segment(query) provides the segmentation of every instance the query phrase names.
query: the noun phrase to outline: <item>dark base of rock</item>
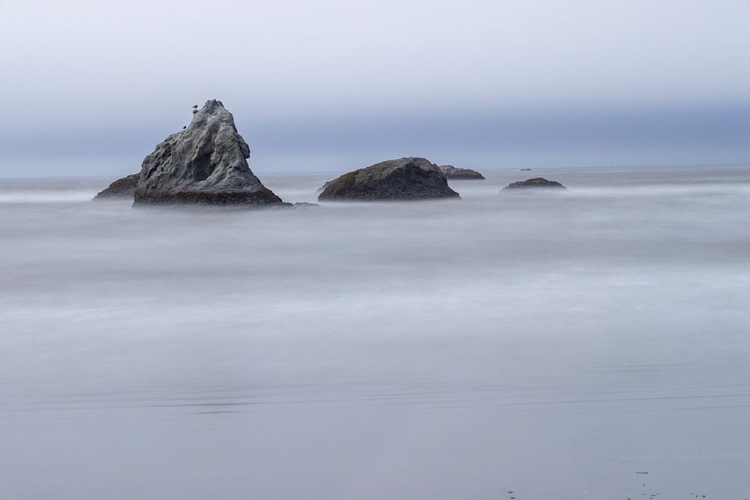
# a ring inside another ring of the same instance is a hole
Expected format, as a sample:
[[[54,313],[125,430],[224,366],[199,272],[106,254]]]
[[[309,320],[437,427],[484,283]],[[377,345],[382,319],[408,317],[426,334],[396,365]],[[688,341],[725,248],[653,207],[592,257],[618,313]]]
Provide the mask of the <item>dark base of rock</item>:
[[[97,194],[92,200],[98,201],[104,199],[116,199],[133,198],[136,185],[140,177],[140,173],[136,173],[117,180],[112,183],[105,189]]]
[[[529,189],[551,189],[568,190],[561,183],[554,181],[550,181],[540,177],[512,183],[505,187],[502,191],[526,190]]]
[[[474,172],[466,173],[456,174],[445,177],[451,180],[485,180],[485,177],[481,174],[477,172],[473,171]]]
[[[176,204],[222,206],[245,206],[249,208],[279,205],[290,205],[283,202],[280,198],[267,188],[263,187],[253,192],[193,192],[187,191],[171,193],[161,193],[156,196],[136,196],[133,206],[146,205],[172,205]]]

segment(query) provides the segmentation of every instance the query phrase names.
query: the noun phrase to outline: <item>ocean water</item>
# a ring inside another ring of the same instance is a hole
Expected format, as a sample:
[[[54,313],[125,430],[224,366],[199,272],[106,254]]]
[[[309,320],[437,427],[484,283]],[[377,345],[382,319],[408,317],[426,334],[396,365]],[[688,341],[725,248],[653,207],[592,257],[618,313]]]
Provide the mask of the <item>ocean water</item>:
[[[128,201],[90,203],[91,197],[113,179],[0,180],[0,499],[431,499],[747,499],[750,490],[750,166],[487,172],[488,181],[451,181],[463,200],[400,203],[332,203],[300,209],[253,211],[132,209]],[[287,201],[316,201],[316,188],[336,175],[263,175],[264,183]],[[568,192],[505,196],[498,193],[507,183],[539,175],[564,183]]]

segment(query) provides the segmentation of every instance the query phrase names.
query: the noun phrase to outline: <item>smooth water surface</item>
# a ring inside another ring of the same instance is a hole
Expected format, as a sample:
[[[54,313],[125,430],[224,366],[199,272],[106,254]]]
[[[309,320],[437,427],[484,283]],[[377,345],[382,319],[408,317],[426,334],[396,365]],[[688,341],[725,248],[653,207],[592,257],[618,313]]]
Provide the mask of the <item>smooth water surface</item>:
[[[488,181],[451,182],[463,200],[402,203],[328,203],[319,207],[258,211],[132,209],[128,201],[93,203],[89,199],[111,179],[0,180],[0,499],[82,500],[87,499],[502,499],[750,498],[750,206],[750,167],[488,172]],[[287,201],[315,201],[317,187],[336,175],[264,176],[264,183]],[[564,183],[570,191],[512,196],[497,193],[507,183],[539,175]]]

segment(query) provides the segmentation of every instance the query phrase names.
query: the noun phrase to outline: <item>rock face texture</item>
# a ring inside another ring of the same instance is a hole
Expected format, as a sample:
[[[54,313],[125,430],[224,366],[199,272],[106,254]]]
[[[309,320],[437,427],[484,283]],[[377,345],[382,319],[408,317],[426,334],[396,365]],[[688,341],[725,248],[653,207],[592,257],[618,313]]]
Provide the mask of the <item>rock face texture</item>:
[[[561,183],[554,181],[550,181],[540,177],[534,178],[523,181],[513,182],[501,190],[506,191],[521,190],[539,188],[547,188],[567,190]]]
[[[368,167],[347,173],[330,182],[320,195],[318,199],[322,201],[329,200],[343,201],[348,200],[363,200],[367,201],[388,200],[410,200],[444,198],[459,198],[458,194],[449,187],[446,179],[439,168],[434,164],[423,158],[405,158],[385,161]]]
[[[188,204],[233,205],[264,205],[283,204],[282,200],[263,185],[251,171],[246,160],[250,155],[249,147],[237,130],[231,113],[218,100],[208,100],[201,110],[194,112],[191,124],[181,131],[169,136],[143,161],[139,180],[135,188],[134,205],[183,203]]]
[[[112,183],[105,189],[97,194],[94,198],[94,200],[112,199],[133,198],[134,196],[135,188],[140,176],[140,173],[136,173],[117,180]]]
[[[458,168],[451,165],[440,165],[439,168],[447,179],[474,180],[484,180],[485,178],[482,174],[476,171],[470,169],[462,168]]]

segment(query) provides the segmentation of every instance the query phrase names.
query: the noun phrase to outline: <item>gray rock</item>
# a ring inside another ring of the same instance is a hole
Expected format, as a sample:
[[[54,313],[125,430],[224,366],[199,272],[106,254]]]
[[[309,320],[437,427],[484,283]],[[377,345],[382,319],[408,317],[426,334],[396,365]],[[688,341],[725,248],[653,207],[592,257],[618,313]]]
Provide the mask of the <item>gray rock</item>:
[[[361,169],[347,173],[330,182],[319,196],[318,200],[410,200],[440,198],[459,198],[458,194],[449,187],[446,179],[438,167],[424,158],[416,158],[412,157],[386,161]]]
[[[520,190],[541,188],[544,189],[560,189],[565,190],[567,189],[561,183],[554,181],[550,181],[540,177],[534,178],[523,181],[514,182],[502,189],[502,191],[511,190]]]
[[[451,165],[441,165],[439,167],[442,172],[447,179],[468,180],[484,180],[485,178],[482,174],[476,171],[470,169],[462,168],[458,168]]]
[[[135,188],[140,176],[140,173],[136,173],[117,180],[112,183],[105,189],[97,194],[93,199],[96,201],[106,199],[112,199],[133,198],[134,196]]]
[[[319,188],[318,188],[317,192],[321,192],[325,190],[333,181],[327,181]]]
[[[246,160],[250,155],[249,147],[237,130],[231,113],[218,100],[208,100],[202,109],[194,113],[192,121],[186,129],[171,135],[156,147],[155,151],[144,159],[134,195],[134,205],[175,203],[221,205],[270,205],[283,204],[282,200],[263,185],[250,169]]]

